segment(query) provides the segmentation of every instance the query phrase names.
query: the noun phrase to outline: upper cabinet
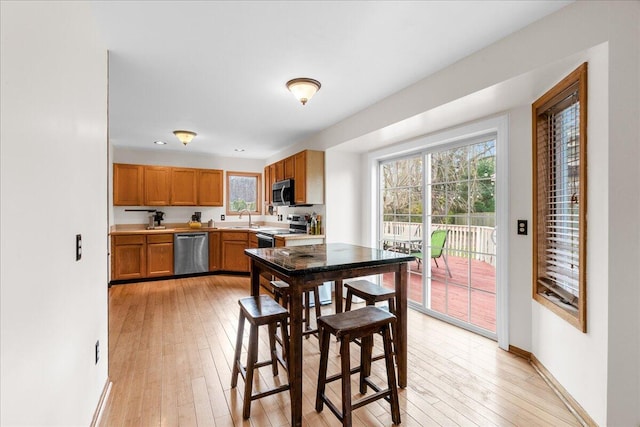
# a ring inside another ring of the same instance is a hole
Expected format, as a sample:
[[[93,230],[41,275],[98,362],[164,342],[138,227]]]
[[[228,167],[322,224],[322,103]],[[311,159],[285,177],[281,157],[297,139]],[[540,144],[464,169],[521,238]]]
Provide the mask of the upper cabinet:
[[[320,151],[307,150],[294,154],[295,166],[294,182],[295,198],[295,204],[324,204],[324,152]]]
[[[283,179],[291,179],[295,178],[295,163],[294,156],[291,156],[281,161],[284,163],[283,169],[284,173]]]
[[[197,188],[197,173],[196,169],[186,168],[172,168],[171,185],[171,205],[178,206],[194,206],[198,205],[197,198],[198,191]]]
[[[267,165],[264,170],[265,192],[265,204],[271,204],[272,200],[272,186],[274,182],[286,179],[293,179],[295,192],[294,199],[296,204],[324,204],[324,151],[305,150],[294,155],[270,165]]]
[[[144,206],[166,206],[170,204],[171,168],[163,166],[144,166]]]
[[[198,172],[198,206],[223,206],[223,170],[208,170],[200,169]]]
[[[223,206],[223,171],[211,169],[181,168],[165,166],[114,164],[113,193],[114,205],[119,206]]]
[[[143,185],[144,181],[143,170],[143,166],[138,165],[120,164],[114,164],[113,183],[113,204],[117,206],[137,206],[143,204]]]

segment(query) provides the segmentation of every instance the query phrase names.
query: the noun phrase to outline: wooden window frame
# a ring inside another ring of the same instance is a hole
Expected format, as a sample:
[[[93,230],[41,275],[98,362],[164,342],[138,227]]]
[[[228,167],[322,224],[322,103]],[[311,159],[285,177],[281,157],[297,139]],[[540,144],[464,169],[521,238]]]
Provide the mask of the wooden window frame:
[[[262,212],[261,210],[263,202],[262,201],[262,182],[261,178],[263,173],[255,172],[248,172],[226,171],[226,189],[227,189],[225,197],[226,199],[226,206],[225,210],[227,215],[237,215],[240,213],[237,211],[233,211],[230,209],[231,207],[230,193],[231,189],[230,182],[230,178],[235,176],[246,177],[252,177],[256,178],[256,209],[250,212],[253,214],[258,214],[259,216]]]
[[[532,295],[535,300],[581,331],[587,333],[587,292],[586,267],[587,223],[586,219],[587,209],[587,62],[583,64],[571,73],[532,104],[532,113],[533,207],[532,235],[533,239],[533,266]],[[546,190],[552,188],[541,165],[545,159],[540,157],[539,149],[545,150],[548,132],[539,130],[538,121],[546,120],[547,114],[553,107],[565,104],[568,96],[577,91],[578,96],[579,110],[579,163],[578,220],[579,224],[578,245],[578,296],[573,298],[573,305],[569,306],[559,301],[562,291],[545,285],[544,265],[540,264],[545,256],[547,240],[541,237],[545,227],[544,219],[549,201]]]

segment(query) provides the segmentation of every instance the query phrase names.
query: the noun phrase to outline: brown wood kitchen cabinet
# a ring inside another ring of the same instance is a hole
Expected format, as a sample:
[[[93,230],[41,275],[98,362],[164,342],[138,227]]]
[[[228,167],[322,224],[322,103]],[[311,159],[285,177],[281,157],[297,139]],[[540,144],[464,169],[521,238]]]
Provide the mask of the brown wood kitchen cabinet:
[[[153,277],[172,276],[174,273],[174,243],[173,234],[166,234],[147,235],[146,240],[147,246],[146,250],[147,254],[147,277]]]
[[[249,263],[249,259],[244,253],[244,249],[248,248],[248,236],[249,232],[243,231],[221,231],[221,244],[222,266],[222,270],[226,271],[249,272],[250,265]]]
[[[171,179],[171,205],[178,206],[196,206],[198,193],[197,186],[197,170],[190,168],[172,168]]]
[[[223,170],[198,169],[197,171],[198,191],[198,206],[223,206]]]
[[[221,270],[222,266],[221,247],[221,232],[217,231],[209,232],[209,267],[210,271],[214,271]]]
[[[113,236],[112,241],[112,280],[119,280],[138,279],[146,277],[146,240],[144,235],[123,235],[121,236]]]
[[[117,206],[139,206],[143,204],[143,197],[144,169],[142,165],[120,164],[113,164],[113,203]]]
[[[115,206],[223,206],[223,170],[214,169],[182,168],[167,166],[119,164],[114,164],[113,185],[113,198]]]
[[[264,201],[266,205],[270,205],[272,200],[272,192],[271,173],[271,169],[270,165],[269,165],[264,168]]]
[[[163,166],[144,166],[144,206],[166,206],[170,204],[171,168]]]
[[[295,163],[294,189],[295,193],[295,204],[324,204],[324,151],[305,150],[294,155]]]

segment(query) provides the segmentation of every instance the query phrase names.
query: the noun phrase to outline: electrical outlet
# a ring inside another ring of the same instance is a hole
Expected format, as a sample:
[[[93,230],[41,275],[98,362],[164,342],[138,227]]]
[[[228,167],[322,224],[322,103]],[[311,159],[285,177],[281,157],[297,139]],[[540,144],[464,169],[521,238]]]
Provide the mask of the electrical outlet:
[[[77,234],[76,237],[76,261],[78,261],[81,259],[82,255],[82,239],[81,234]]]
[[[517,220],[517,234],[520,235],[527,235],[528,233],[528,221],[526,220]]]
[[[100,344],[98,339],[95,344],[95,364],[97,364],[99,360],[100,356]]]
[[[225,220],[225,216],[226,215],[222,214],[220,216],[221,221],[224,221]]]

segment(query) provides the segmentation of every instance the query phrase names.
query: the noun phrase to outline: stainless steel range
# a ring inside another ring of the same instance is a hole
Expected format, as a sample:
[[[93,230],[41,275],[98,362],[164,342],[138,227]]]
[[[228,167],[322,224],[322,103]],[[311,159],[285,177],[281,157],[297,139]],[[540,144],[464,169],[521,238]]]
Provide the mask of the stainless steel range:
[[[295,214],[287,214],[287,221],[289,225],[289,229],[274,229],[270,230],[268,229],[260,230],[256,235],[258,242],[258,247],[262,248],[267,247],[275,247],[275,235],[300,234],[307,234],[307,223],[304,216]]]
[[[275,235],[302,234],[307,234],[307,221],[303,215],[293,214],[287,214],[287,221],[289,224],[289,229],[260,230],[256,235],[258,239],[258,248],[264,248],[275,247]],[[333,282],[325,282],[319,286],[319,295],[321,305],[331,304],[332,300],[332,286]],[[313,308],[315,299],[314,300],[313,291],[311,292],[309,305]]]

